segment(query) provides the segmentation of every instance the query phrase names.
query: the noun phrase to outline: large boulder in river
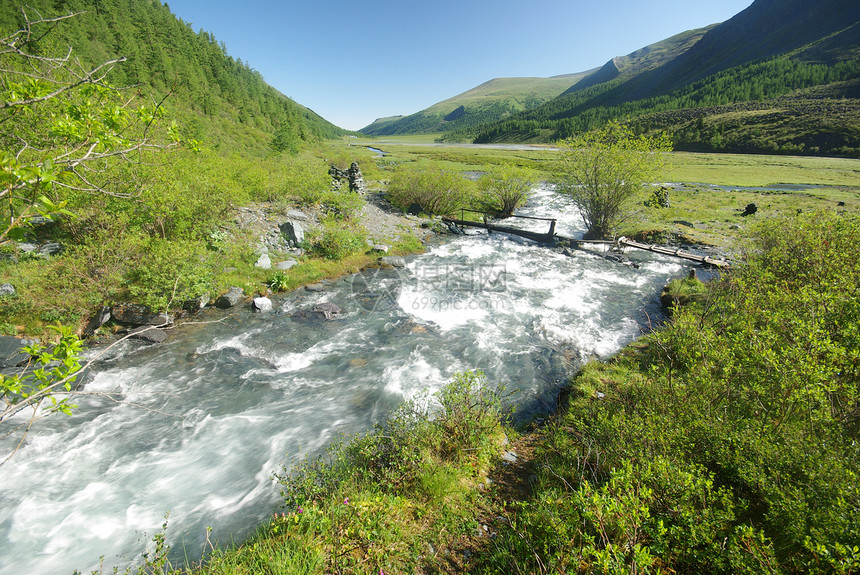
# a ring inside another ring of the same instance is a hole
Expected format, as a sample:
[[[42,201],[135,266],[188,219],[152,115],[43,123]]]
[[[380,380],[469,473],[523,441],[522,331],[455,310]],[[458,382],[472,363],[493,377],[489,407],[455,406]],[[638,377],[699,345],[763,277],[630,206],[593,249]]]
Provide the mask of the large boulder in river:
[[[312,309],[313,312],[321,314],[326,319],[332,319],[337,316],[341,314],[341,309],[335,304],[331,302],[320,302],[322,303],[315,304]]]
[[[239,287],[231,287],[229,291],[218,298],[215,303],[216,307],[223,309],[228,309],[242,302],[245,298],[245,294],[243,289]]]
[[[253,301],[252,307],[252,311],[260,313],[264,313],[271,312],[273,308],[272,301],[267,297],[256,297]]]

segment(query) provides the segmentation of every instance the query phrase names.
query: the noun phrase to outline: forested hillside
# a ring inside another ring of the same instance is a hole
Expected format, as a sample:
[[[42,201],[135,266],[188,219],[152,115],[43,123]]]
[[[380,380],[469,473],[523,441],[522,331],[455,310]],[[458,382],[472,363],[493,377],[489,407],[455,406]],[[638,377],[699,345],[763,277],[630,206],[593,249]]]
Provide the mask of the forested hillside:
[[[194,32],[190,26],[170,12],[168,5],[156,0],[33,0],[26,3],[26,13],[30,19],[54,17],[71,13],[81,13],[63,22],[41,41],[43,50],[73,48],[73,55],[85,64],[94,65],[116,58],[126,58],[125,62],[115,67],[106,79],[115,86],[137,86],[153,100],[170,93],[165,105],[192,136],[214,147],[239,145],[253,149],[265,149],[276,133],[281,132],[292,146],[300,146],[302,142],[337,136],[345,132],[308,109],[292,101],[267,84],[260,74],[240,59],[230,57],[226,46],[207,31]],[[16,30],[24,21],[23,2],[6,1],[0,5],[0,31]]]
[[[249,65],[228,55],[227,48],[206,31],[196,33],[158,0],[34,0],[24,9],[9,1],[0,5],[0,195],[7,207],[0,218],[0,283],[9,283],[11,294],[0,298],[0,334],[43,334],[46,325],[62,322],[82,328],[100,307],[129,301],[159,309],[178,309],[185,300],[216,295],[231,286],[245,287],[250,294],[266,281],[266,273],[254,268],[258,238],[234,233],[237,208],[263,202],[270,206],[329,206],[343,220],[357,204],[354,199],[330,194],[329,163],[350,164],[332,157],[325,141],[345,132],[270,87]]]

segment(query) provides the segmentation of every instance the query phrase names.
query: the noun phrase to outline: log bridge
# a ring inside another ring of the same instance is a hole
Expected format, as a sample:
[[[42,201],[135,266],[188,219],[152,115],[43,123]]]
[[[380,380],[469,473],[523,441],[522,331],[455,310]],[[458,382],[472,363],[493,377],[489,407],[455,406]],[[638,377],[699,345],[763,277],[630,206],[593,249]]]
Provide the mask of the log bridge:
[[[540,243],[554,243],[556,240],[555,231],[556,219],[526,216],[494,214],[473,210],[461,209],[461,219],[456,219],[443,217],[442,221],[448,224],[452,224],[458,227],[474,227],[488,230],[488,233],[496,232],[505,233],[527,238]],[[490,217],[505,218],[516,218],[530,220],[548,221],[550,224],[549,231],[545,233],[534,232],[511,227],[494,224],[489,221]],[[482,221],[466,220],[464,217],[466,212],[482,214]]]
[[[527,216],[513,215],[508,216],[472,210],[461,209],[461,219],[443,217],[442,222],[459,227],[472,227],[485,229],[490,233],[494,232],[510,234],[526,238],[544,244],[553,244],[558,241],[564,241],[580,249],[588,249],[581,246],[588,244],[609,244],[621,247],[629,247],[679,258],[709,266],[726,269],[730,266],[728,261],[694,254],[680,250],[657,245],[640,243],[622,236],[616,240],[583,240],[565,237],[555,234],[556,219]],[[549,222],[549,230],[545,233],[536,232],[490,223],[490,217],[514,218],[543,221]],[[477,213],[482,215],[482,219],[478,221],[465,219],[465,212]]]

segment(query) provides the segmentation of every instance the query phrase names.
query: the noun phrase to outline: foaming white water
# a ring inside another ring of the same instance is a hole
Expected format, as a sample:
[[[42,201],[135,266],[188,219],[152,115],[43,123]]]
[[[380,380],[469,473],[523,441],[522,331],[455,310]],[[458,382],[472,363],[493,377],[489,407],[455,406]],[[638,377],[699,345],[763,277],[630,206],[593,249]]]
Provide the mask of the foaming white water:
[[[408,267],[379,278],[345,278],[320,295],[297,291],[278,304],[276,313],[261,315],[234,309],[220,323],[176,328],[167,343],[155,347],[128,346],[124,357],[107,362],[91,377],[73,417],[51,416],[37,423],[24,446],[0,471],[0,574],[91,571],[104,554],[107,568],[135,560],[170,511],[168,541],[178,549],[175,559],[199,557],[210,524],[220,540],[240,539],[279,507],[272,474],[298,457],[317,454],[339,435],[367,431],[405,398],[436,391],[458,371],[482,368],[491,383],[504,383],[515,392],[523,417],[551,407],[570,367],[568,357],[609,356],[637,335],[655,313],[659,286],[682,271],[680,264],[653,254],[629,254],[641,265],[638,270],[577,251],[572,258],[521,239],[482,234],[454,239],[410,260]],[[557,232],[572,236],[581,233],[577,215],[565,199],[539,189],[527,214],[558,218]],[[341,319],[321,322],[296,314],[321,301],[333,301],[345,311]],[[543,229],[543,222],[527,222],[536,229]]]

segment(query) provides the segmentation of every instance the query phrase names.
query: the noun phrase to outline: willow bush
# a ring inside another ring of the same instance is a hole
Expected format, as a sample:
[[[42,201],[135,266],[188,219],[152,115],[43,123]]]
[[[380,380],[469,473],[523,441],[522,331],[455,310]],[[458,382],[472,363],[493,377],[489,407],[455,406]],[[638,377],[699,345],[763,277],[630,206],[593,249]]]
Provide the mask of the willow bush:
[[[389,200],[395,205],[405,211],[417,204],[424,213],[436,215],[455,215],[462,208],[472,208],[475,197],[475,184],[458,173],[444,170],[437,163],[427,167],[401,166],[394,172],[388,185],[387,192]]]

